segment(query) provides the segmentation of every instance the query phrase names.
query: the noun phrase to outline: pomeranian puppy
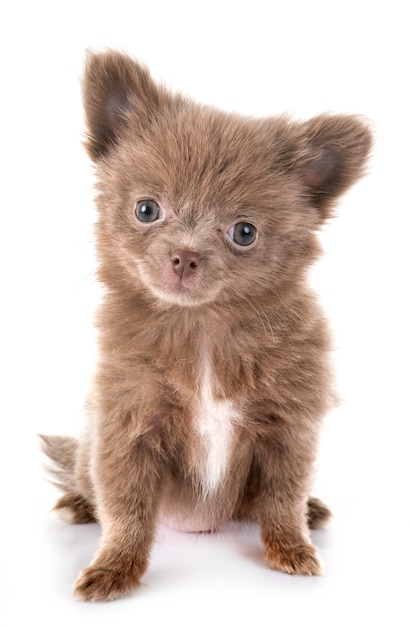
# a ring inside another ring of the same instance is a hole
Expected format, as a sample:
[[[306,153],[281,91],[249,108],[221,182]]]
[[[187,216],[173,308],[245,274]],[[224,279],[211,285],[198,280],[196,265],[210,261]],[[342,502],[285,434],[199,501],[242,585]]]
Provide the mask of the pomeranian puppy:
[[[155,84],[146,68],[124,55],[111,51],[88,55],[84,80],[84,102],[88,132],[85,145],[97,171],[97,208],[96,239],[99,281],[107,288],[97,319],[100,358],[89,403],[89,421],[83,438],[43,437],[44,452],[54,461],[55,479],[64,493],[55,507],[69,523],[100,522],[102,529],[101,545],[91,565],[81,573],[74,588],[83,600],[111,600],[133,591],[146,570],[158,519],[188,531],[210,531],[230,520],[258,521],[268,567],[291,574],[316,575],[323,573],[320,558],[308,535],[308,527],[318,528],[331,514],[322,502],[309,496],[320,426],[335,397],[329,372],[329,335],[323,315],[307,283],[307,271],[321,251],[315,234],[332,212],[335,199],[362,175],[371,144],[371,133],[362,118],[349,115],[320,115],[302,124],[285,117],[250,119],[194,103]]]

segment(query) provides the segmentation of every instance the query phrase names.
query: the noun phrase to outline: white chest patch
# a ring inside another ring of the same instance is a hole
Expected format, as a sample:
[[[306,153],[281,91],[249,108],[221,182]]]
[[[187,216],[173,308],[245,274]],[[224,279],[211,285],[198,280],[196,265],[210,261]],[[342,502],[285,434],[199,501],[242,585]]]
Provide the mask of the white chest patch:
[[[213,493],[225,477],[229,463],[232,450],[234,424],[240,422],[241,418],[231,402],[226,400],[215,400],[213,392],[212,375],[210,365],[206,362],[198,399],[196,426],[197,431],[201,439],[202,453],[196,464],[200,474],[205,494]]]

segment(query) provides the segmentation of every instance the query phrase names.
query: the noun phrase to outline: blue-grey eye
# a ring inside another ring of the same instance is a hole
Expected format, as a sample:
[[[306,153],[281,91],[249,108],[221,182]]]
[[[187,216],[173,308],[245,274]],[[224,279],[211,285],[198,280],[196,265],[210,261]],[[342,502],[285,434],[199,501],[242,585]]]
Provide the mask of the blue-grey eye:
[[[249,223],[245,222],[240,222],[235,224],[229,229],[228,234],[234,243],[240,246],[244,246],[245,247],[251,245],[256,240],[257,234],[257,230],[255,226]]]
[[[159,205],[155,201],[151,200],[143,200],[136,203],[135,212],[136,217],[140,222],[147,223],[151,223],[157,221],[161,216],[161,211]]]

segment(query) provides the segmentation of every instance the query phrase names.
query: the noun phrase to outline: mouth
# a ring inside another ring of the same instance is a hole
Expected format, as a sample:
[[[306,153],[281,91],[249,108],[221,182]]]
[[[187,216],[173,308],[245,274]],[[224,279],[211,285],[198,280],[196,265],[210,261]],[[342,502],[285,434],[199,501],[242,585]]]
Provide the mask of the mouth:
[[[188,307],[195,307],[210,303],[215,300],[218,294],[221,290],[221,286],[215,284],[205,285],[202,276],[194,276],[181,277],[169,272],[157,273],[153,279],[144,263],[137,261],[138,272],[142,283],[148,291],[160,301],[165,303]]]
[[[202,293],[180,284],[172,287],[173,288],[150,284],[148,287],[149,291],[159,300],[171,304],[188,307],[195,307],[210,303],[216,299],[214,295]]]

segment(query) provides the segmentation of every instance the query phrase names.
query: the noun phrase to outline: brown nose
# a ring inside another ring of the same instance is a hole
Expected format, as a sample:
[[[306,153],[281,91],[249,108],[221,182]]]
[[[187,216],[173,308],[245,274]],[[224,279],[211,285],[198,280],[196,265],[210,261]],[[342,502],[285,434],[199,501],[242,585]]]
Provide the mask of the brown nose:
[[[181,249],[177,249],[172,253],[170,258],[173,269],[176,274],[181,278],[190,276],[195,273],[201,262],[200,256],[195,252]]]

